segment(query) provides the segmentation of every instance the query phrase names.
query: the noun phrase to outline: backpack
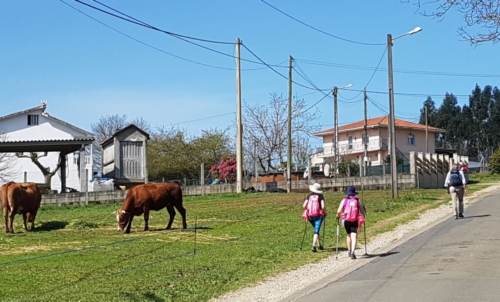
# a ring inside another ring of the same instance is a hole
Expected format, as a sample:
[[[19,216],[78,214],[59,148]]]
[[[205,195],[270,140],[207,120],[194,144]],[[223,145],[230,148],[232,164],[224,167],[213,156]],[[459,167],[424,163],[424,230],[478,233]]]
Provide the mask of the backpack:
[[[315,194],[311,194],[308,198],[307,209],[307,216],[310,217],[324,216],[324,212],[321,208],[321,200],[320,195]]]
[[[358,220],[359,210],[359,199],[353,196],[349,197],[344,199],[344,212],[343,219],[346,221],[353,222]]]
[[[463,184],[459,170],[455,169],[453,169],[450,171],[450,175],[449,186],[458,187],[458,186],[462,186]]]

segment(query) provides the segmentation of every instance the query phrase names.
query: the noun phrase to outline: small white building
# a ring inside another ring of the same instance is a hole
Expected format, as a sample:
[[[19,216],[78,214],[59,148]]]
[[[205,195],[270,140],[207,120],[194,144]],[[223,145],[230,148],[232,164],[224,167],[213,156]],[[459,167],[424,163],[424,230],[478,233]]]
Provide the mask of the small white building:
[[[52,116],[46,111],[47,103],[43,102],[40,106],[17,112],[0,117],[0,154],[5,154],[1,158],[12,162],[7,173],[9,177],[4,177],[4,182],[0,180],[0,184],[9,181],[22,182],[26,181],[45,184],[45,177],[40,168],[44,168],[50,173],[57,169],[51,180],[51,189],[60,192],[64,191],[68,188],[72,188],[82,192],[86,190],[86,180],[92,179],[92,151],[90,146],[90,155],[85,156],[85,148],[91,145],[95,138],[93,134]],[[30,157],[37,157],[40,167]]]

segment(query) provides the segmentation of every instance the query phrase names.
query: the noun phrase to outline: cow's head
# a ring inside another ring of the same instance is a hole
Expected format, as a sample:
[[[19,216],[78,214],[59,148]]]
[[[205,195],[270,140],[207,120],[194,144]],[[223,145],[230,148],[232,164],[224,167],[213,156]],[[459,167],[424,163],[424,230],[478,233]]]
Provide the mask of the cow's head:
[[[130,216],[131,214],[121,209],[113,213],[117,214],[116,215],[116,217],[118,224],[118,230],[122,231],[126,229],[130,220]]]

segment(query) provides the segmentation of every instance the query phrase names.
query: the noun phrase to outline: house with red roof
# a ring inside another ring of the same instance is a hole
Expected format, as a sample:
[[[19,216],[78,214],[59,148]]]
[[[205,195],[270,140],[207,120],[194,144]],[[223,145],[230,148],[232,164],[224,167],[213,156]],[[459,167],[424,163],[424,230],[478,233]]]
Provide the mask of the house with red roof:
[[[364,129],[365,121],[362,120],[344,125],[338,127],[338,154],[340,160],[344,159],[358,163],[364,158],[365,146],[365,138],[367,143],[367,161],[373,166],[382,165],[384,160],[389,153],[389,143],[388,120],[387,116],[371,118],[366,120],[366,139]],[[396,118],[395,123],[396,150],[399,157],[408,159],[410,151],[421,152],[435,153],[435,135],[446,132],[444,129],[433,127]],[[331,128],[312,134],[315,136],[323,138],[323,152],[316,156],[322,158],[324,163],[333,161],[335,157],[335,128]]]

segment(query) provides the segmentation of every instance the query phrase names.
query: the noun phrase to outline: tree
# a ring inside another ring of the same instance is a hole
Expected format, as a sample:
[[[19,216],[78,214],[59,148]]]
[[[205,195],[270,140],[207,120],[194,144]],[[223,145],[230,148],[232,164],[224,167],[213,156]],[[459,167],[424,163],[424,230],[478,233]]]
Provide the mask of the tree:
[[[236,179],[236,159],[233,157],[227,158],[229,157],[222,157],[220,163],[212,165],[210,171],[213,177],[218,179],[220,182],[233,183]]]
[[[348,176],[346,177],[354,176],[358,175],[359,171],[360,168],[358,164],[348,160],[342,159],[338,166],[339,174],[343,176]]]
[[[465,26],[459,26],[458,33],[465,41],[469,41],[471,44],[476,45],[488,42],[497,43],[500,39],[500,0],[439,0],[433,1],[411,0],[401,0],[402,2],[411,3],[417,6],[417,11],[425,16],[434,18],[440,21],[444,19],[446,15],[453,11],[455,11],[462,15],[464,20]],[[430,12],[426,11],[425,7],[433,6]]]
[[[16,177],[18,173],[19,172],[15,170],[15,165],[16,159],[15,155],[11,153],[0,153],[0,181],[5,182],[11,181],[12,179]],[[0,132],[0,141],[6,141],[7,139],[7,135]]]
[[[494,174],[500,174],[500,148],[498,148],[490,158],[489,161],[489,171]]]
[[[133,119],[130,123],[126,114],[121,115],[115,114],[116,115],[101,116],[100,120],[96,123],[91,125],[91,129],[96,138],[92,145],[93,149],[93,161],[96,169],[100,171],[102,169],[101,165],[102,151],[101,142],[110,137],[119,130],[124,128],[131,124],[135,125],[146,132],[150,133],[151,129],[150,124],[141,117]],[[86,154],[90,154],[90,150],[86,150]]]
[[[200,176],[200,167],[203,162],[205,169],[205,175],[208,175],[212,165],[219,164],[222,157],[235,156],[230,147],[231,140],[227,134],[227,130],[210,129],[202,131],[202,135],[198,137],[189,137],[184,130],[174,127],[169,128],[163,127],[158,127],[157,131],[153,134],[148,144],[148,170],[150,179],[154,179],[159,180],[163,178],[180,180],[184,178],[192,180],[198,181]]]
[[[243,135],[244,149],[247,154],[252,154],[257,162],[261,170],[267,172],[281,170],[282,164],[287,162],[288,136],[288,100],[281,95],[272,93],[268,105],[249,105],[245,103],[242,119],[244,127]],[[319,126],[310,124],[315,120],[319,118],[319,112],[309,112],[304,100],[294,98],[292,108],[292,150],[311,149],[308,146],[308,139],[311,133],[319,129]]]
[[[423,104],[422,110],[421,108],[420,111],[420,116],[419,123],[422,124],[426,124],[426,119],[425,108],[427,108],[427,125],[435,125],[436,121],[437,110],[435,106],[435,103],[429,95],[427,99]]]
[[[59,169],[61,165],[61,164],[60,160],[57,165],[52,170],[50,166],[44,166],[40,161],[40,159],[47,156],[49,154],[46,152],[43,153],[39,152],[30,152],[26,154],[22,152],[19,152],[15,154],[19,158],[28,158],[39,168],[42,173],[44,177],[44,182],[45,184],[48,188],[48,190],[51,190],[51,180],[52,178]]]

